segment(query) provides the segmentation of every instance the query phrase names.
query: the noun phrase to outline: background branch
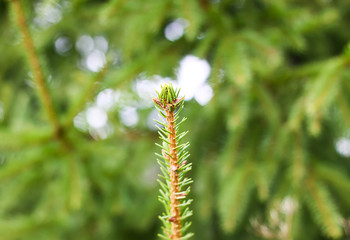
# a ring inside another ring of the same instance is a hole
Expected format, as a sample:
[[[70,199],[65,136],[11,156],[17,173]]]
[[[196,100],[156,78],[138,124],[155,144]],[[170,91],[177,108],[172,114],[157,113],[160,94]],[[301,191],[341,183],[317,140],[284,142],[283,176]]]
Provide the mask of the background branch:
[[[19,0],[14,0],[10,2],[13,6],[13,8],[15,13],[17,24],[23,36],[23,44],[25,49],[28,56],[29,64],[31,69],[33,73],[35,84],[38,95],[41,102],[44,107],[46,114],[51,124],[54,128],[56,136],[59,136],[62,130],[55,111],[53,104],[52,99],[45,83],[43,71],[39,62],[38,56],[35,50],[32,38],[31,37],[25,17],[21,3]]]

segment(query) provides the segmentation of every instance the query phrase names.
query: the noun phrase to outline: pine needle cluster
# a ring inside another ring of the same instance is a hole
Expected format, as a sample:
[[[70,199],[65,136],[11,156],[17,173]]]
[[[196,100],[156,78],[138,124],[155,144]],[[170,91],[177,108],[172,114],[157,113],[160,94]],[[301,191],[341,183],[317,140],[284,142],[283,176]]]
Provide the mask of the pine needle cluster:
[[[175,90],[171,84],[166,84],[161,87],[161,91],[157,92],[158,97],[154,98],[155,105],[161,117],[165,118],[165,122],[155,121],[161,125],[161,127],[157,126],[159,135],[163,145],[156,143],[161,149],[161,154],[157,153],[157,162],[159,163],[162,173],[160,176],[163,180],[158,180],[161,186],[160,190],[159,201],[165,206],[165,212],[160,218],[163,224],[163,233],[158,235],[163,239],[170,239],[175,240],[184,239],[188,239],[194,234],[190,233],[185,233],[192,222],[183,222],[193,214],[188,206],[193,200],[186,198],[190,191],[191,178],[185,176],[187,172],[191,170],[193,164],[186,162],[190,154],[186,150],[189,146],[188,142],[180,144],[182,140],[189,131],[179,133],[179,128],[186,119],[185,117],[180,121],[178,121],[180,113],[184,105],[184,98],[179,98],[180,89]]]

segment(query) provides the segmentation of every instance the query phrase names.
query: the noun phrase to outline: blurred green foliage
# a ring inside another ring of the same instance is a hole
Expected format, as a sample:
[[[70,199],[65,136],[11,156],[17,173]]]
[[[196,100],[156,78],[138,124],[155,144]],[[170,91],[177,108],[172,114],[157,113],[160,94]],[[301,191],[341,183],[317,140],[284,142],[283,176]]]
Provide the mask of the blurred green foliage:
[[[175,78],[179,62],[188,54],[207,60],[211,67],[209,82],[214,94],[209,103],[203,106],[194,99],[187,102],[183,114],[189,119],[183,126],[191,131],[186,140],[191,141],[190,160],[193,164],[193,225],[194,239],[296,239],[300,240],[327,239],[348,239],[350,232],[350,172],[349,149],[350,105],[350,51],[347,45],[350,38],[350,2],[346,0],[291,0],[281,1],[249,0],[125,1],[49,0],[21,1],[59,123],[60,132],[51,124],[38,97],[36,83],[28,63],[28,51],[23,46],[23,37],[18,27],[13,5],[16,0],[0,2],[0,208],[0,239],[154,239],[161,225],[158,219],[162,206],[157,200],[158,190],[156,179],[159,171],[154,154],[158,139],[157,132],[151,127],[154,109],[136,90],[141,79],[158,84],[158,78]],[[102,112],[94,107],[100,93],[109,91],[116,100],[113,106]],[[183,24],[184,34],[169,40],[163,33],[170,24],[180,19]],[[95,128],[86,119],[90,108],[90,116],[98,116],[108,123]],[[105,57],[105,67],[100,69]]]

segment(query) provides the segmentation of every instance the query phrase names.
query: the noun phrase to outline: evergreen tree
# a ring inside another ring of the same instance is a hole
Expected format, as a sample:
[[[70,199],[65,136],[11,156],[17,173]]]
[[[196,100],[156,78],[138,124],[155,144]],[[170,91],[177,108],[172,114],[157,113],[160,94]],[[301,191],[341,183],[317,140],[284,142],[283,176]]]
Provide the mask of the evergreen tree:
[[[349,139],[350,115],[349,46],[350,2],[346,0],[329,1],[321,0],[307,1],[297,0],[275,1],[253,0],[122,1],[50,0],[8,0],[0,2],[0,203],[0,239],[155,239],[161,227],[158,217],[162,211],[158,198],[158,167],[154,155],[159,134],[152,126],[154,109],[151,96],[144,90],[145,84],[157,87],[162,78],[176,79],[180,61],[188,55],[207,60],[211,68],[208,83],[213,92],[213,98],[205,105],[189,96],[182,114],[188,118],[182,127],[191,131],[183,140],[191,142],[189,161],[193,163],[191,196],[194,200],[191,231],[196,235],[192,239],[294,239],[298,240],[345,239],[350,237],[350,184]]]

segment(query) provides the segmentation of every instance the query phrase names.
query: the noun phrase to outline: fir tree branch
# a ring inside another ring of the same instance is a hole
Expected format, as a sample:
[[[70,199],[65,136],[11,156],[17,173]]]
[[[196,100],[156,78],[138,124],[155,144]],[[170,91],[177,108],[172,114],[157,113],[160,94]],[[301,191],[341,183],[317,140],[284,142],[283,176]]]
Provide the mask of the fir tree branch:
[[[13,0],[9,2],[11,2],[15,13],[18,26],[23,36],[23,44],[27,54],[29,62],[30,67],[33,73],[36,88],[39,99],[54,130],[54,136],[59,139],[62,144],[63,150],[67,152],[73,152],[73,146],[64,134],[63,127],[59,121],[56,112],[54,108],[52,99],[48,89],[45,83],[43,70],[40,64],[38,56],[35,49],[33,41],[31,37],[20,0]],[[81,204],[81,191],[79,179],[78,164],[77,159],[73,158],[68,159],[68,166],[70,174],[70,198],[69,203],[72,209],[76,209],[80,208]]]
[[[62,132],[62,128],[58,120],[53,104],[52,99],[45,83],[43,71],[41,66],[39,62],[39,59],[34,46],[33,41],[31,37],[20,0],[12,0],[11,3],[13,7],[16,17],[17,24],[23,36],[23,44],[27,54],[29,62],[29,64],[33,74],[37,92],[40,100],[45,110],[47,116],[50,122],[54,129],[56,137],[60,137]]]
[[[20,164],[13,164],[9,166],[5,169],[2,169],[0,173],[0,183],[2,183],[6,180],[11,179],[16,176],[23,172],[28,171],[33,167],[33,166],[38,165],[44,161],[46,159],[35,155],[33,158],[33,156],[29,156],[25,161]]]
[[[160,124],[165,128],[159,128],[159,133],[160,137],[163,141],[163,145],[156,144],[162,149],[162,155],[158,154],[155,154],[163,160],[158,160],[163,173],[162,177],[166,180],[166,184],[160,181],[159,181],[162,188],[160,191],[161,195],[158,199],[164,204],[166,212],[161,218],[164,224],[164,235],[159,235],[161,238],[166,239],[178,240],[183,239],[188,239],[192,236],[191,232],[185,235],[184,233],[191,223],[182,223],[186,218],[192,215],[192,211],[189,210],[188,206],[192,200],[184,200],[191,189],[187,185],[192,182],[192,179],[184,178],[184,174],[191,169],[191,164],[188,164],[186,159],[189,155],[185,150],[188,146],[188,144],[183,144],[179,145],[179,141],[185,136],[187,132],[177,134],[179,126],[183,121],[176,123],[179,113],[183,106],[183,98],[178,98],[179,90],[174,90],[172,85],[164,85],[157,97],[153,99],[160,114],[160,115],[165,117],[166,121],[165,123],[157,121]],[[187,189],[183,189],[186,185]]]
[[[305,185],[307,190],[305,196],[306,202],[314,218],[316,223],[318,223],[326,235],[330,236],[332,238],[338,238],[342,237],[343,233],[341,223],[341,216],[337,209],[336,205],[334,203],[330,193],[323,185],[316,181],[311,174],[305,182]]]

